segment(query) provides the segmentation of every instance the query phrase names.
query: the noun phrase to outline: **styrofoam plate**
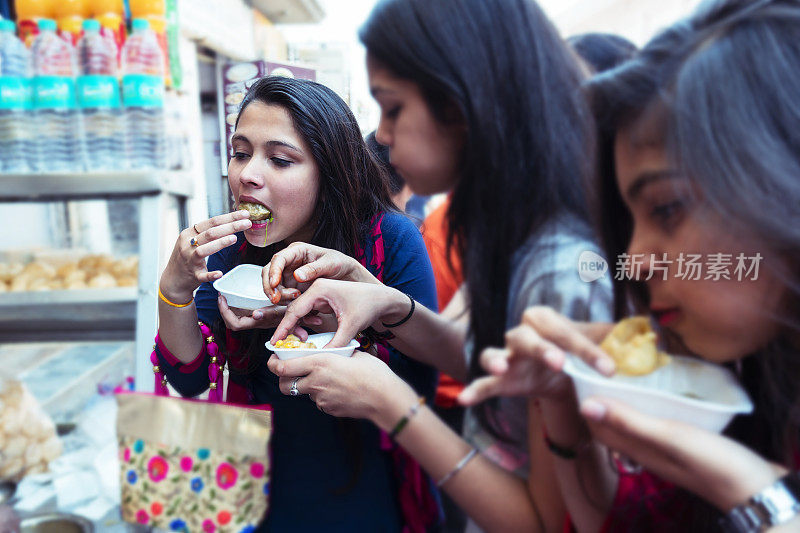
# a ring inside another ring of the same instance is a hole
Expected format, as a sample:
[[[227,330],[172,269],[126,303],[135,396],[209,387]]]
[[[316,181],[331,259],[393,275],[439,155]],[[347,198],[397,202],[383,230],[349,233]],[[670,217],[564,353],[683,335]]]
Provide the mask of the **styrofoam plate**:
[[[213,287],[226,298],[229,307],[250,310],[258,309],[274,305],[269,299],[263,290],[262,275],[262,267],[257,265],[243,264],[235,267],[213,283]]]
[[[714,432],[721,432],[735,415],[753,412],[753,404],[733,373],[727,368],[690,357],[672,356],[670,363],[645,376],[633,376],[617,375],[605,377],[586,364],[580,358],[569,354],[563,370],[572,377],[580,401],[592,396],[612,398],[628,404],[645,414],[684,422]]]
[[[344,347],[323,349],[324,346],[332,340],[334,333],[330,333],[325,333],[309,335],[307,342],[313,343],[318,348],[276,348],[269,342],[265,343],[266,348],[275,353],[279,359],[290,359],[309,355],[317,353],[330,353],[348,357],[352,356],[354,350],[361,345],[356,339],[351,340],[349,344]]]

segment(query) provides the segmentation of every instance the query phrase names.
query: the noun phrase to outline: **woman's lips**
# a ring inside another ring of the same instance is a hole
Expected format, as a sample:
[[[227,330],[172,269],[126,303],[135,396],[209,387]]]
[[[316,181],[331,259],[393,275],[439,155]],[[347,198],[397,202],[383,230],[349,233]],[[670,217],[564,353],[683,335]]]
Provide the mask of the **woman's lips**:
[[[260,230],[266,228],[270,222],[270,220],[265,220],[261,221],[252,221],[252,224],[250,230]]]
[[[651,312],[657,321],[659,325],[663,327],[667,327],[673,324],[680,318],[681,314],[679,308],[667,308],[665,309],[651,309]]]

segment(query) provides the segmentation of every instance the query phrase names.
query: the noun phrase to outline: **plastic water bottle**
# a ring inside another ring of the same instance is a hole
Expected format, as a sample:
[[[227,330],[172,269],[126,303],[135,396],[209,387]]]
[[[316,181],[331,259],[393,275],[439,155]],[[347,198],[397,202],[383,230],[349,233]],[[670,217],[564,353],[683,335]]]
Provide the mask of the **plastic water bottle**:
[[[34,75],[33,84],[34,114],[36,125],[36,170],[47,172],[73,172],[81,170],[79,144],[81,137],[81,123],[76,103],[74,77],[74,55],[72,46],[56,34],[56,22],[51,19],[43,19],[38,22],[40,32],[33,44],[33,61]]]
[[[155,35],[149,28],[149,23],[142,19],[134,19],[132,25],[133,31],[122,50],[123,88],[123,98],[125,118],[126,144],[129,166],[133,169],[163,169],[165,165],[164,83],[164,57]]]
[[[9,20],[0,20],[0,173],[25,173],[31,171],[33,161],[29,157],[27,147],[32,137],[30,125],[31,100],[30,95],[30,53],[22,42],[15,36],[15,23]]]
[[[100,23],[95,20],[84,20],[82,25],[84,33],[78,44],[78,61],[80,73],[76,83],[78,103],[82,115],[85,135],[83,158],[85,169],[92,171],[99,171],[125,168],[124,153],[125,137],[122,121],[119,85],[117,79],[117,51],[114,43],[100,34]]]

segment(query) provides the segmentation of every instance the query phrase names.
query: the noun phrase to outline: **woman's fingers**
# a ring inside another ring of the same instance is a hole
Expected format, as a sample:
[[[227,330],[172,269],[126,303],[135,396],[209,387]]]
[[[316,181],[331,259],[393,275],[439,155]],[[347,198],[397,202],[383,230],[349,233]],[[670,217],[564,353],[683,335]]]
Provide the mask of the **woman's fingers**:
[[[318,247],[305,243],[296,242],[284,249],[274,255],[267,269],[262,272],[264,284],[265,288],[269,287],[274,288],[280,284],[283,278],[284,270],[293,269],[313,260],[317,254]]]
[[[233,222],[242,220],[249,219],[249,212],[245,210],[240,210],[232,212],[226,213],[195,223],[190,229],[194,232],[201,234],[211,228]]]
[[[268,295],[271,302],[276,305],[286,305],[300,296],[301,292],[295,288],[287,288],[279,286],[277,289],[270,289],[271,294],[265,290],[265,293]]]
[[[338,326],[333,337],[330,342],[322,348],[335,348],[347,346],[355,337],[361,329],[351,321],[347,320],[343,317],[336,317],[339,318]]]
[[[218,297],[218,306],[221,316],[227,327],[233,331],[239,331],[253,328],[256,321],[248,316],[239,316],[234,310],[228,306],[227,302],[224,296],[220,295]]]
[[[201,245],[227,236],[231,236],[240,231],[244,231],[252,226],[252,222],[248,219],[238,220],[212,227],[200,233],[196,237],[198,241]]]
[[[190,246],[189,250],[190,258],[192,255],[194,260],[201,261],[205,266],[205,258],[208,257],[221,250],[236,243],[237,240],[235,235],[230,235],[200,245],[196,247]]]
[[[307,331],[302,327],[298,326],[294,328],[293,333],[296,336],[302,341],[304,342],[308,339],[309,335],[308,331]]]
[[[266,307],[254,310],[250,314],[254,320],[265,322],[267,324],[271,324],[279,322],[283,318],[286,308],[285,306],[268,306]]]
[[[508,370],[509,366],[508,360],[511,356],[510,350],[503,348],[495,348],[491,347],[485,349],[480,355],[480,362],[482,367],[491,375],[502,375]]]
[[[466,387],[462,391],[458,396],[457,399],[460,404],[467,407],[478,404],[491,397],[503,395],[503,383],[501,378],[497,376],[484,376],[473,381]]]
[[[339,279],[344,269],[343,261],[345,256],[340,257],[339,254],[335,254],[329,253],[294,270],[294,277],[296,281],[300,283],[309,282],[321,278],[326,278]]]
[[[196,273],[196,279],[201,283],[212,282],[222,277],[223,273],[220,271],[214,271],[210,272],[206,271],[201,271]]]
[[[280,320],[284,308],[276,308],[270,307],[252,311],[233,308],[229,307],[224,296],[218,295],[218,305],[221,316],[230,330],[237,331],[259,328],[266,328],[270,327]]]
[[[275,331],[270,341],[272,343],[285,338],[290,332],[294,330],[300,320],[308,314],[314,309],[315,300],[311,290],[300,296],[288,306],[282,320],[277,326]]]
[[[725,510],[744,501],[750,496],[773,481],[778,475],[772,465],[742,445],[730,439],[680,422],[662,419],[644,414],[621,402],[604,398],[589,398],[582,403],[581,410],[595,438],[613,450],[624,455],[664,479],[696,493],[719,508]]]
[[[645,415],[615,400],[590,398],[582,402],[580,409],[597,438],[613,449],[624,454],[637,461],[646,460],[649,454],[669,456],[673,455],[672,442],[678,428],[673,427],[674,423]],[[691,433],[693,429],[687,426],[685,430]]]
[[[323,324],[323,320],[320,316],[316,315],[309,315],[302,319],[303,323],[310,326],[319,326]]]
[[[560,372],[563,366],[564,360],[564,355],[562,350],[555,344],[542,337],[535,329],[527,325],[523,324],[507,332],[505,336],[506,345],[512,356],[528,358],[543,362],[554,372]]]
[[[557,352],[569,352],[579,357],[605,375],[612,375],[615,370],[614,360],[599,347],[595,341],[589,339],[578,327],[574,322],[547,307],[534,307],[527,310],[523,316],[523,323],[534,329],[537,334],[554,348],[545,359],[550,358],[555,361]],[[595,327],[592,331],[599,329]]]
[[[273,354],[268,361],[268,369],[280,378],[291,378],[309,375],[313,371],[319,366],[324,357],[331,357],[333,354],[313,354],[308,356],[282,360]]]

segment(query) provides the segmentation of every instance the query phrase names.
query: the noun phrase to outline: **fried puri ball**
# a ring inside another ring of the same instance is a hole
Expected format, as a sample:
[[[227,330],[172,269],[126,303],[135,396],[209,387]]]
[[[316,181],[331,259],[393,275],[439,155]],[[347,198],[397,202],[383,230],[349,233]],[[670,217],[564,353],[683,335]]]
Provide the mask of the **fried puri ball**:
[[[648,374],[669,362],[669,356],[663,352],[659,351],[656,346],[656,334],[652,329],[647,317],[631,317],[623,320],[616,324],[599,346],[615,360],[618,373],[631,376],[640,376]]]
[[[240,202],[237,209],[243,209],[249,211],[249,219],[252,221],[260,221],[267,220],[271,218],[271,212],[264,205],[248,202]]]

